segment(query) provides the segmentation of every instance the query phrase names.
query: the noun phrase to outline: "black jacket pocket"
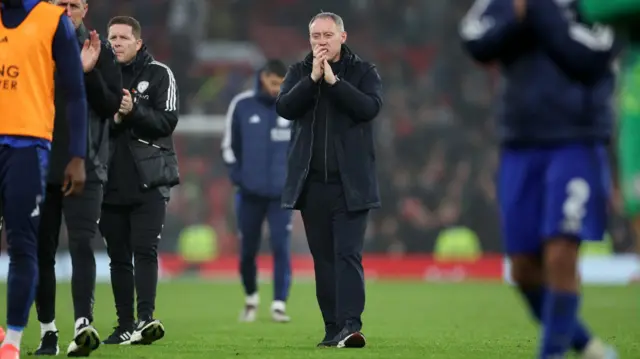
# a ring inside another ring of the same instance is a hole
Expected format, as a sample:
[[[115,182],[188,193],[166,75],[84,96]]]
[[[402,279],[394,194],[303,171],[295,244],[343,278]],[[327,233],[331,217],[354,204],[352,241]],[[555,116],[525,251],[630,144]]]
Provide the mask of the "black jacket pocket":
[[[134,139],[130,144],[132,154],[138,170],[141,182],[141,188],[147,189],[165,186],[172,187],[180,183],[179,169],[178,165],[177,156],[174,150],[160,146],[151,142],[140,139]]]

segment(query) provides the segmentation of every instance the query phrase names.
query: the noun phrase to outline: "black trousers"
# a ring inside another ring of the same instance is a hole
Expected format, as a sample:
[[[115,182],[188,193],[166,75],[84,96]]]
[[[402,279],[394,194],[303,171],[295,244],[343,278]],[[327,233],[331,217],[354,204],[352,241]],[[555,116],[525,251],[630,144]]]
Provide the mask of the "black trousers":
[[[100,230],[105,240],[110,261],[110,274],[119,326],[129,329],[134,323],[134,300],[137,293],[137,307],[138,319],[147,320],[153,317],[158,279],[158,256],[157,249],[164,223],[166,210],[166,200],[158,199],[134,205],[121,205],[103,204]]]
[[[317,301],[321,310],[327,335],[336,333],[345,327],[352,331],[360,331],[362,326],[361,316],[365,305],[365,294],[364,271],[362,263],[362,253],[367,222],[368,210],[353,212],[347,210],[343,189],[340,184],[329,184],[314,182],[309,182],[302,194],[300,206],[307,239],[314,262]]]
[[[75,319],[84,317],[93,322],[93,311],[96,274],[96,266],[92,243],[98,230],[98,223],[100,219],[100,211],[103,195],[103,185],[99,182],[87,182],[84,191],[80,196],[64,197],[60,185],[48,185],[41,214],[38,249],[39,279],[35,301],[38,315],[38,320],[43,323],[51,323],[55,318],[56,287],[55,264],[55,259],[58,246],[62,217],[63,213],[68,233],[69,249],[72,262],[72,295]]]

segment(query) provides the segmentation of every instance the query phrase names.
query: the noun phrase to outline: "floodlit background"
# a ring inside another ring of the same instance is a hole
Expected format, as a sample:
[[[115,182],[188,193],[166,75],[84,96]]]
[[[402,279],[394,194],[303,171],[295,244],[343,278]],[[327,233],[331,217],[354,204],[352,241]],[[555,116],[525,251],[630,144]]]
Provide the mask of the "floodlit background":
[[[143,38],[154,56],[171,67],[179,84],[181,116],[175,140],[179,155],[182,184],[173,190],[161,246],[164,273],[174,275],[197,270],[207,275],[235,275],[238,244],[235,228],[232,188],[220,155],[225,113],[232,97],[253,85],[255,71],[267,58],[276,57],[290,64],[303,58],[309,50],[307,25],[310,18],[322,9],[340,14],[345,20],[349,46],[362,57],[377,64],[384,83],[385,105],[377,121],[377,157],[383,208],[372,213],[366,243],[371,272],[379,276],[396,276],[418,278],[425,276],[501,277],[503,271],[494,182],[497,160],[497,145],[492,114],[499,77],[496,70],[479,67],[463,54],[457,35],[457,24],[472,2],[468,0],[448,1],[442,0],[147,0],[90,0],[87,24],[106,36],[106,25],[112,16],[126,14],[136,17],[143,25]],[[606,256],[633,252],[635,247],[626,222],[614,215],[606,243],[584,250]],[[300,217],[295,215],[292,249],[296,254],[297,274],[309,274],[308,250]],[[618,280],[628,280],[631,273],[620,261],[607,262],[604,268],[597,261],[586,268]],[[454,271],[447,265],[430,260],[433,254],[477,259],[475,265],[462,264]],[[405,267],[395,268],[387,259],[409,255],[413,257]],[[104,254],[100,261],[101,274],[108,274]],[[269,253],[266,231],[262,252]],[[103,252],[102,239],[96,239],[96,248]],[[66,245],[64,230],[61,244]],[[203,264],[187,265],[194,260]]]
[[[301,221],[296,214],[293,229],[294,275],[297,279],[290,304],[294,322],[285,329],[273,330],[266,318],[253,329],[233,326],[242,304],[241,284],[174,283],[181,278],[236,279],[238,244],[232,189],[219,151],[226,109],[233,96],[253,85],[255,70],[268,58],[277,57],[289,64],[299,60],[309,51],[307,23],[320,10],[336,12],[344,18],[350,47],[360,56],[377,64],[385,89],[385,106],[376,122],[377,154],[383,208],[371,214],[366,241],[365,265],[369,279],[385,280],[384,284],[370,284],[365,329],[371,336],[373,357],[442,358],[532,357],[535,333],[514,295],[501,284],[488,284],[486,280],[501,282],[508,267],[502,256],[494,184],[497,161],[497,147],[493,111],[500,78],[495,68],[480,68],[463,54],[457,34],[457,24],[472,2],[466,0],[89,0],[88,26],[106,36],[106,24],[113,15],[132,15],[142,23],[144,39],[154,57],[172,67],[180,90],[181,119],[174,137],[179,155],[182,184],[173,190],[160,249],[162,277],[172,281],[161,286],[158,308],[160,318],[169,322],[166,346],[177,341],[177,325],[199,325],[181,334],[173,357],[206,358],[215,348],[206,346],[212,340],[227,357],[312,356],[321,355],[311,350],[322,330],[312,285],[299,283],[312,278],[312,267]],[[585,247],[581,269],[585,283],[628,284],[640,271],[628,225],[612,205],[613,216],[605,243]],[[624,347],[625,358],[640,358],[640,349],[629,335],[640,333],[637,286],[590,290],[594,299],[585,303],[602,336]],[[108,322],[115,319],[108,286],[101,286],[96,304],[102,318]],[[108,261],[101,238],[95,238],[99,281],[108,281]],[[65,253],[67,241],[63,230],[57,272],[61,281],[70,277],[70,262]],[[265,279],[270,276],[269,246],[265,231],[260,268]],[[423,280],[458,281],[481,280],[487,284],[428,285]],[[71,311],[67,286],[58,290],[65,315]],[[7,255],[0,256],[0,276],[6,276]],[[228,335],[243,336],[246,340],[232,341]],[[269,302],[270,292],[264,292],[263,303]],[[118,356],[128,356],[126,349],[118,350]],[[132,357],[146,357],[141,350]],[[293,352],[281,349],[285,342]],[[216,333],[210,339],[206,330]],[[609,325],[614,319],[621,324]]]

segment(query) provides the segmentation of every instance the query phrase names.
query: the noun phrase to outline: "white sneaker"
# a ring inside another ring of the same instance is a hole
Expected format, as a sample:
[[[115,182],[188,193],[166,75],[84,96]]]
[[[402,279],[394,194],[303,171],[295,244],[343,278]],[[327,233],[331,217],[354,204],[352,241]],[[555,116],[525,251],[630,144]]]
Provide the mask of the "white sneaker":
[[[96,350],[100,344],[100,338],[97,331],[89,322],[86,318],[81,318],[76,323],[76,327],[74,339],[69,345],[67,351],[67,357],[86,357],[90,355],[92,351]]]
[[[284,301],[274,301],[271,306],[271,313],[272,319],[274,322],[281,323],[287,323],[291,321],[291,319],[286,313],[286,305]]]
[[[581,359],[617,359],[619,358],[617,353],[613,347],[604,344],[601,340],[597,338],[593,338],[589,343],[581,355]]]
[[[243,310],[240,315],[240,322],[247,322],[245,323],[253,322],[256,320],[257,314],[257,307],[255,306],[249,305],[245,305],[244,309]]]
[[[155,319],[150,319],[146,320],[139,320],[131,336],[131,345],[149,345],[158,340],[162,339],[165,334],[165,329],[163,325],[159,320]]]
[[[245,300],[245,305],[243,310],[240,315],[239,322],[254,322],[257,317],[257,313],[259,302],[259,297],[257,293],[247,296]]]

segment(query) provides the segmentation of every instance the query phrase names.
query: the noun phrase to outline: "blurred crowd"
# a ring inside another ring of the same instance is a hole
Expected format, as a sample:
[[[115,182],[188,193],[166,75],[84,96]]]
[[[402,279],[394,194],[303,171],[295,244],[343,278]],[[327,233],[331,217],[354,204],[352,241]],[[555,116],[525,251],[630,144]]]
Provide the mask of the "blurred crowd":
[[[104,33],[109,17],[128,13],[137,18],[143,26],[143,38],[157,59],[170,65],[174,71],[181,93],[181,114],[224,115],[232,96],[252,85],[254,72],[265,58],[278,57],[290,63],[301,59],[308,50],[307,24],[310,18],[320,10],[337,12],[344,18],[350,47],[363,58],[376,63],[385,86],[385,106],[377,121],[377,157],[384,208],[373,213],[367,239],[367,251],[382,253],[432,252],[438,234],[444,229],[461,226],[472,229],[480,239],[483,252],[497,252],[501,250],[494,185],[497,151],[492,113],[495,90],[499,80],[495,69],[478,67],[463,54],[457,36],[457,24],[470,5],[470,0],[156,0],[90,0],[88,25]],[[197,136],[178,134],[176,138],[181,163],[182,185],[174,190],[161,249],[175,251],[181,230],[191,225],[206,224],[215,228],[221,252],[234,252],[236,247],[232,197],[233,192],[219,154],[220,135]],[[616,251],[630,251],[632,246],[626,223],[615,217],[610,230]],[[294,226],[294,251],[307,252],[303,229],[297,217]]]

